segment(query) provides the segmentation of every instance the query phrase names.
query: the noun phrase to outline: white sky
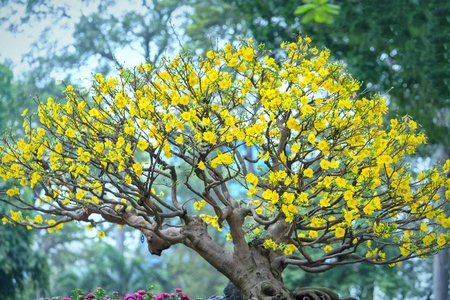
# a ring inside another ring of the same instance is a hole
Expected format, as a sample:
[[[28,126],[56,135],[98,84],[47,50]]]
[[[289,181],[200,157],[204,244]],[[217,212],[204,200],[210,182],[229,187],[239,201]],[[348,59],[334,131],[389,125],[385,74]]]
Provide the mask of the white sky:
[[[0,25],[0,63],[7,61],[12,62],[12,69],[16,78],[19,78],[22,73],[30,70],[29,65],[23,61],[23,56],[31,51],[32,43],[38,41],[39,36],[47,26],[52,25],[49,37],[50,41],[58,41],[59,47],[73,43],[72,33],[75,25],[83,14],[86,15],[95,12],[98,4],[102,0],[89,1],[86,4],[79,0],[71,1],[66,0],[64,1],[51,0],[47,2],[51,4],[57,3],[58,6],[65,6],[67,14],[71,17],[56,21],[52,17],[41,20],[32,19],[28,24],[20,27],[19,33],[11,33],[7,28],[9,24],[4,24]],[[139,53],[133,52],[131,48],[119,49],[115,54],[116,58],[127,67],[131,67],[143,63],[145,58]],[[0,10],[0,18],[7,17],[14,23],[20,23],[21,18],[25,16],[25,5],[11,4],[12,0],[8,5]],[[110,8],[108,12],[115,15],[119,15],[125,11],[134,10],[139,10],[141,2],[139,1],[118,0],[118,4]],[[95,62],[93,61],[80,70],[77,70],[77,80],[86,81],[95,71]],[[58,80],[62,79],[65,75],[56,73],[51,76]],[[174,27],[179,30],[176,20],[174,20]],[[45,55],[45,53],[38,53],[34,48],[34,55],[38,54]]]
[[[32,20],[27,24],[20,27],[20,31],[16,33],[12,33],[7,30],[8,24],[2,24],[0,27],[0,63],[9,60],[13,63],[12,68],[15,76],[17,76],[22,72],[29,70],[28,65],[22,61],[23,56],[31,50],[31,44],[39,39],[37,38],[47,26],[53,25],[49,36],[51,40],[57,40],[62,45],[67,45],[73,41],[71,34],[75,23],[77,22],[83,13],[88,14],[95,11],[97,1],[92,1],[90,5],[86,5],[78,1],[58,1],[59,5],[65,5],[68,9],[68,13],[72,19],[67,19],[62,22],[55,22],[56,24],[52,25],[54,21],[50,18],[42,20]],[[0,11],[0,17],[10,17],[10,20],[15,23],[20,23],[20,19],[25,16],[25,5],[13,4],[10,3]]]

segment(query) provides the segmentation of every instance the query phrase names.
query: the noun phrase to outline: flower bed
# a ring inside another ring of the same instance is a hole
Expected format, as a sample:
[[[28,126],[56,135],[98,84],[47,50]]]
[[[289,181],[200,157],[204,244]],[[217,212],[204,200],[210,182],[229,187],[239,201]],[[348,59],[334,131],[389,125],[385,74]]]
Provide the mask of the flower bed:
[[[75,295],[71,297],[61,297],[57,296],[50,298],[42,298],[39,300],[84,300],[88,299],[93,300],[193,300],[186,295],[182,293],[182,289],[175,289],[176,293],[161,293],[156,295],[152,292],[153,286],[149,286],[148,291],[140,290],[132,294],[128,294],[124,296],[120,296],[118,292],[112,292],[108,294],[105,290],[99,287],[93,292],[86,294],[82,290],[78,289],[71,291]],[[198,297],[196,300],[200,300]]]

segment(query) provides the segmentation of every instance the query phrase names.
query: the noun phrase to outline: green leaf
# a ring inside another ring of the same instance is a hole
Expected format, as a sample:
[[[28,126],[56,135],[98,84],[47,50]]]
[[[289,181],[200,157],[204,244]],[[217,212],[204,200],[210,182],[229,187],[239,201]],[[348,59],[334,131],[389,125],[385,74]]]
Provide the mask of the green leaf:
[[[314,10],[310,10],[312,11],[307,12],[302,19],[302,23],[306,24],[310,22],[314,19],[315,15],[315,11]]]
[[[333,14],[338,15],[339,13],[340,7],[336,5],[326,5],[321,8],[321,9],[331,14]]]
[[[332,15],[328,15],[327,19],[324,21],[326,24],[332,24],[334,21],[334,17]]]
[[[314,9],[317,7],[313,4],[306,4],[304,5],[298,6],[296,10],[295,9],[294,14],[301,14],[306,12],[312,9]]]
[[[321,9],[317,9],[315,14],[314,19],[316,22],[322,22],[320,23],[326,22],[329,17],[327,13]]]
[[[124,72],[121,75],[121,76],[124,80],[129,81],[133,79],[133,74],[129,71],[128,70]]]

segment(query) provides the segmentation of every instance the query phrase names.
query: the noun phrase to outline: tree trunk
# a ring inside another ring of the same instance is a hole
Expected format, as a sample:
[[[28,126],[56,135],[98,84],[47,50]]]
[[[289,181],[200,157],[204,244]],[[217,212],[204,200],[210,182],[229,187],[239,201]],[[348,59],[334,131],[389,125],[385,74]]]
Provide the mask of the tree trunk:
[[[281,298],[285,297],[290,300],[290,294],[284,285],[281,274],[281,270],[277,270],[272,267],[267,250],[259,245],[252,245],[251,250],[248,256],[241,258],[237,258],[234,272],[229,279],[239,288],[243,295],[244,299],[272,299],[272,297],[277,296]]]
[[[433,300],[448,300],[449,298],[448,288],[449,282],[449,260],[448,249],[447,249],[440,252],[433,257]]]
[[[250,253],[247,257],[239,258],[235,257],[236,262],[233,266],[233,270],[232,274],[228,276],[231,282],[234,284],[235,288],[239,289],[243,299],[248,300],[272,300],[276,299],[280,300],[315,299],[344,300],[357,300],[350,297],[341,299],[338,294],[327,288],[321,287],[305,287],[297,289],[291,293],[286,289],[281,276],[282,269],[272,266],[269,251],[263,248],[261,244],[250,243]],[[238,299],[234,293],[233,299]],[[224,294],[227,295],[226,289]]]
[[[124,255],[124,248],[125,232],[125,228],[116,228],[115,231],[115,242],[117,251],[123,255]]]
[[[187,238],[181,242],[195,251],[217,270],[224,275],[240,290],[242,295],[245,300],[306,299],[321,299],[340,300],[339,295],[326,288],[317,287],[306,287],[298,289],[292,293],[288,291],[283,282],[281,274],[285,266],[274,260],[282,254],[265,248],[263,245],[264,239],[257,239],[247,243],[244,238],[239,241],[233,239],[234,247],[234,252],[227,251],[214,242],[208,233],[206,224],[199,217],[192,217],[184,216],[185,225],[183,232]],[[241,223],[238,227],[234,226],[238,220],[239,214],[231,215],[227,219],[230,226],[230,231],[235,233],[235,237],[239,235],[238,230],[242,230]],[[149,242],[149,249],[154,246]],[[344,298],[348,300],[355,298]],[[151,248],[155,251],[159,250]]]
[[[191,218],[185,217],[186,225],[183,232],[189,237],[183,243],[194,250],[216,269],[230,280],[241,292],[245,300],[248,299],[268,300],[275,296],[290,298],[290,294],[283,283],[281,275],[281,269],[271,266],[271,261],[269,257],[270,251],[264,248],[261,243],[248,243],[235,244],[235,252],[230,252],[225,250],[215,243],[208,234],[206,224],[198,218]]]

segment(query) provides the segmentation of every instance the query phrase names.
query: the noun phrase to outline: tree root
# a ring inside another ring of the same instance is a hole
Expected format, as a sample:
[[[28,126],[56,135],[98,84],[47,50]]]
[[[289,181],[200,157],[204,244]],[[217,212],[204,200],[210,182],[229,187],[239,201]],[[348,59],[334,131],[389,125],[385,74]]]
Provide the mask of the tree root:
[[[299,288],[293,291],[292,293],[293,299],[298,300],[357,300],[356,298],[350,297],[344,298],[340,298],[338,294],[327,288],[323,287],[302,287],[304,288]]]

